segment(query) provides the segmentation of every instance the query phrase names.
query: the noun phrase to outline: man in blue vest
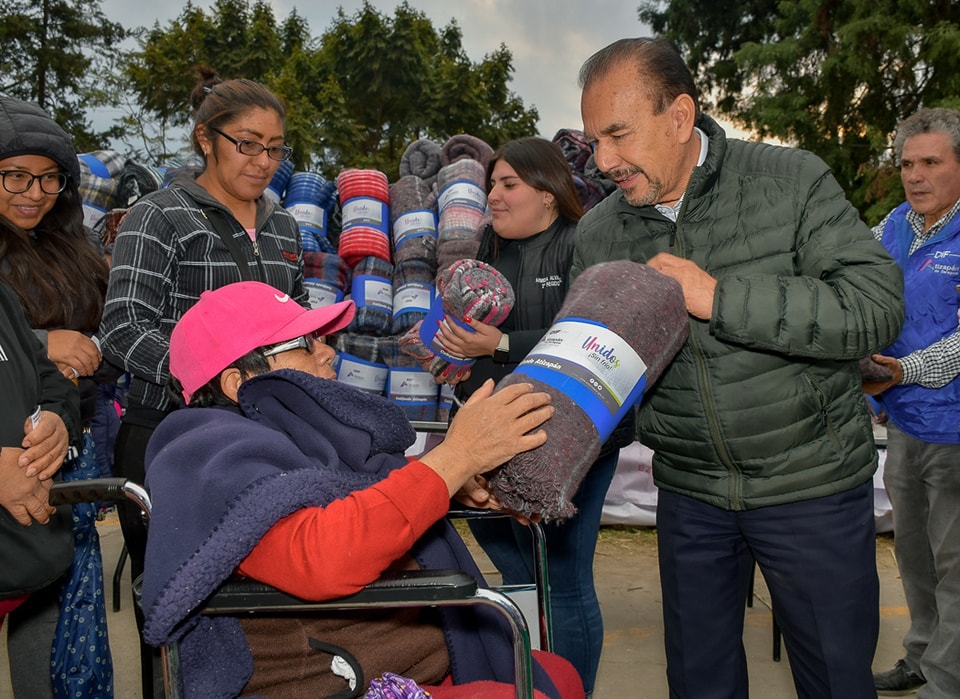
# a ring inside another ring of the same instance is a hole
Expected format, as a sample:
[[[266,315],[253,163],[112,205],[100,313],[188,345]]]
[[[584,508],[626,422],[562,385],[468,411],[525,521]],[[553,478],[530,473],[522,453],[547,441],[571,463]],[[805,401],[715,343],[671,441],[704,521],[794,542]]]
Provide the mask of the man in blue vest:
[[[895,549],[912,624],[903,641],[906,654],[893,669],[873,676],[879,695],[898,695],[917,690],[923,699],[960,697],[960,377],[960,331],[957,324],[960,301],[960,110],[938,108],[921,110],[900,123],[894,145],[907,200],[892,211],[873,231],[903,269],[906,318],[899,338],[874,360],[890,369],[891,380],[867,386],[867,392],[878,396],[887,417],[887,452],[883,479],[893,507]]]

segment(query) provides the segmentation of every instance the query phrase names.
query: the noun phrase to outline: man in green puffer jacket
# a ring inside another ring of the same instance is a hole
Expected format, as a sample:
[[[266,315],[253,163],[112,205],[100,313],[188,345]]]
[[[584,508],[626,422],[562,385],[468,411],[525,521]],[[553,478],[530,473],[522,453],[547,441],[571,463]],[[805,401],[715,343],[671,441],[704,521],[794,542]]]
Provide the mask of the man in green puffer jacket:
[[[597,262],[625,258],[648,264],[681,283],[690,316],[690,338],[639,408],[638,437],[655,451],[654,478],[660,490],[657,514],[668,677],[672,697],[746,697],[747,675],[742,639],[744,605],[755,560],[771,590],[775,613],[782,628],[799,696],[875,697],[871,669],[879,626],[872,477],[878,461],[856,361],[893,342],[903,322],[902,275],[895,262],[875,240],[820,158],[801,150],[726,139],[721,126],[700,112],[693,79],[671,41],[645,38],[619,40],[588,59],[580,73],[584,130],[594,146],[597,167],[620,188],[582,218],[577,231],[572,276]]]

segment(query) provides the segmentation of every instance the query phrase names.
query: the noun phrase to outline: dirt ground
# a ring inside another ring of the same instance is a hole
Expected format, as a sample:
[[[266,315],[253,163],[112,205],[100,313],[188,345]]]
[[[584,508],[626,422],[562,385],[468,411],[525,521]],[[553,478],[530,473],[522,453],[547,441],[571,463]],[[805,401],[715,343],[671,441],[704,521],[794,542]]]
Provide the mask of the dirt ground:
[[[655,529],[643,527],[606,526],[601,529],[595,563],[596,578],[604,619],[604,649],[593,699],[667,698]],[[772,618],[766,586],[758,575],[753,607],[746,610],[744,644],[747,652],[752,696],[764,699],[784,699],[797,697],[790,674],[788,653],[784,650],[780,662],[772,660]],[[903,653],[899,643],[909,623],[893,553],[893,538],[888,533],[877,536],[877,557],[881,586],[881,633],[874,668],[889,669]],[[140,695],[138,650],[127,575],[122,576],[121,611],[107,611],[115,674],[115,698],[120,699],[138,699]],[[108,600],[112,598],[112,575],[123,540],[114,517],[98,524],[104,559]],[[11,696],[5,657],[5,633],[0,636],[0,698]],[[492,583],[497,577],[492,565],[467,534],[468,543]]]

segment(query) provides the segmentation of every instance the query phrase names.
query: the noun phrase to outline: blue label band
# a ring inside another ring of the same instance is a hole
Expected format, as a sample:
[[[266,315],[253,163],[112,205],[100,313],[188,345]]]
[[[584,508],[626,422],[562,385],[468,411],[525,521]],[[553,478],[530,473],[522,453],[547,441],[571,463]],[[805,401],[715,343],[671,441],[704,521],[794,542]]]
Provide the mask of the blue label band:
[[[436,355],[448,362],[460,366],[470,366],[476,361],[472,358],[459,357],[447,353],[437,339],[439,324],[445,317],[472,334],[475,330],[453,316],[445,316],[442,296],[435,296],[427,315],[421,323],[419,332],[420,338],[424,345]]]
[[[605,440],[632,407],[642,399],[647,383],[645,364],[628,343],[601,323],[585,319],[565,318],[555,322],[515,370],[515,372],[531,377],[563,393],[584,410],[596,427],[601,440]]]

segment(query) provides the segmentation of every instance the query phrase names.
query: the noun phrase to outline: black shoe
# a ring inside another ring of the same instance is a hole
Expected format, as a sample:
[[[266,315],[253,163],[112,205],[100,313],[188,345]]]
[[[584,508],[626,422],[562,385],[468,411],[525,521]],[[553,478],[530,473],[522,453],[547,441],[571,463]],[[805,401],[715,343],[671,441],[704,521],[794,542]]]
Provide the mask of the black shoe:
[[[896,663],[893,669],[882,673],[877,673],[873,675],[874,682],[878,695],[885,696],[897,696],[910,694],[915,692],[926,683],[925,679],[911,669],[903,658]]]

